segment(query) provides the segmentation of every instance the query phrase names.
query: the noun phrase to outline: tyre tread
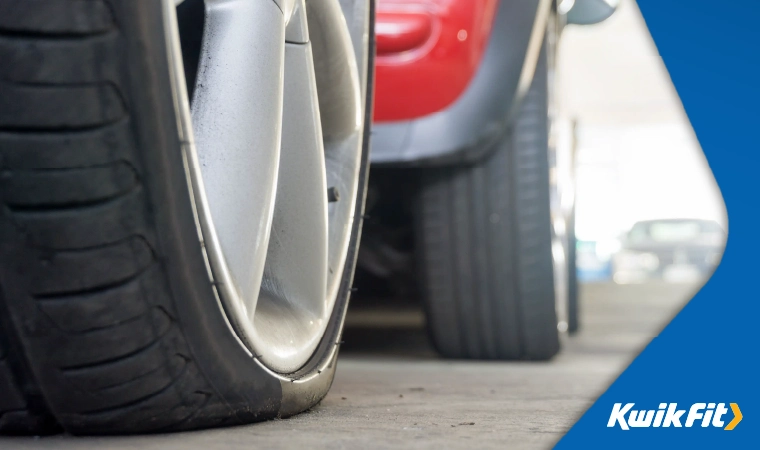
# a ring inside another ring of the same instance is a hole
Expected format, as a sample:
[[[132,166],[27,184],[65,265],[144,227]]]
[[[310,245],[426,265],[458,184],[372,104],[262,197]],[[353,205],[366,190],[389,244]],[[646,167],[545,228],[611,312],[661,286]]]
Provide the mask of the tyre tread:
[[[8,283],[2,304],[10,313],[0,333],[0,432],[56,432],[60,425],[72,433],[152,432],[189,428],[219,420],[199,417],[214,392],[194,361],[173,313],[175,306],[168,287],[157,244],[138,145],[126,88],[126,39],[113,17],[112,4],[96,0],[0,0],[0,58],[7,62],[0,72],[0,254],[14,263],[0,271],[0,279]],[[8,341],[22,344],[15,354],[5,347]]]
[[[439,352],[446,357],[482,359],[548,359],[559,350],[554,294],[551,254],[546,106],[546,77],[537,76],[527,94],[511,132],[487,158],[471,166],[423,170],[417,229],[422,250],[423,288],[432,340]]]

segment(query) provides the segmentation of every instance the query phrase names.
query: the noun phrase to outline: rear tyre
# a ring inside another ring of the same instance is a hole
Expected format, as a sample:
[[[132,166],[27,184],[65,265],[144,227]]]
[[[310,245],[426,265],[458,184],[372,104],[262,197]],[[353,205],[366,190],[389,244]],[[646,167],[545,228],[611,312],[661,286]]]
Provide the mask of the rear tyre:
[[[547,84],[546,50],[540,57],[534,78],[511,131],[505,135],[486,159],[472,166],[424,170],[417,217],[417,228],[423,275],[422,281],[429,329],[434,345],[443,356],[456,358],[545,360],[556,354],[559,348],[553,269],[549,187]]]
[[[210,242],[202,240],[198,224],[199,205],[189,189],[187,141],[181,138],[177,101],[163,19],[173,0],[33,1],[0,0],[0,163],[0,411],[0,433],[51,433],[62,429],[77,434],[166,432],[247,423],[295,414],[316,404],[325,396],[333,380],[342,325],[350,293],[361,220],[341,225],[350,233],[334,300],[314,352],[299,368],[285,372],[274,370],[244,342],[221,298],[222,284],[214,281],[216,267],[209,263]],[[341,1],[347,24],[363,23],[366,29],[356,33],[363,58],[359,76],[371,62],[373,1]],[[369,126],[359,133],[359,159],[354,184],[357,193],[351,216],[362,217],[366,185]],[[371,117],[371,70],[362,86],[365,126]]]

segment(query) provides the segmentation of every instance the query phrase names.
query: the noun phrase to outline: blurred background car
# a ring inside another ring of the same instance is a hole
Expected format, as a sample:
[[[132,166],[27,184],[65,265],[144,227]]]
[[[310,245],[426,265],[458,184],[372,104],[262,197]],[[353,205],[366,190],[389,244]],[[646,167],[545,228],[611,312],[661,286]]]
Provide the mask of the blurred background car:
[[[447,357],[494,359],[548,359],[558,352],[561,332],[577,329],[577,283],[575,277],[573,125],[560,117],[556,106],[555,77],[557,41],[567,23],[588,24],[601,22],[613,13],[617,2],[587,0],[535,1],[487,0],[378,0],[377,8],[376,100],[373,130],[372,169],[367,204],[369,216],[359,258],[359,282],[397,294],[419,290],[424,303],[428,328],[437,351]]]
[[[628,233],[623,236],[620,251],[616,253],[613,259],[613,278],[616,283],[639,283],[654,280],[661,280],[677,282],[692,282],[710,275],[718,265],[725,244],[726,234],[719,224],[713,221],[696,219],[661,219],[637,222]]]

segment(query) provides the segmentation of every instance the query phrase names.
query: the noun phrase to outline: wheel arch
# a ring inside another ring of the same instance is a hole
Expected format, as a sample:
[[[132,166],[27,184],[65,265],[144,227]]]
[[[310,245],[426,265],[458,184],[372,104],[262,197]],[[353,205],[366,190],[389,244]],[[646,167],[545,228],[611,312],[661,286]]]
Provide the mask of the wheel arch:
[[[508,127],[514,114],[531,83],[553,1],[547,0],[513,1],[503,0],[499,4],[490,39],[483,60],[474,77],[462,95],[449,107],[441,111],[408,121],[373,123],[373,148],[371,158],[372,164],[406,166],[446,165],[476,160],[483,156],[485,145],[496,140]],[[493,89],[497,85],[505,86],[501,89]]]

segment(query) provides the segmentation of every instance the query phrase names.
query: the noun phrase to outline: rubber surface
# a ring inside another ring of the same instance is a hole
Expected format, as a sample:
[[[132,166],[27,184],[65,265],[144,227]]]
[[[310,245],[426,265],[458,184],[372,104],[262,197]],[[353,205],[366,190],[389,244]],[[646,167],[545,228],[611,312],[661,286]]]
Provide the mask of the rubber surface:
[[[441,354],[448,357],[487,359],[547,359],[557,353],[559,346],[554,292],[549,201],[546,54],[543,50],[532,85],[524,100],[513,128],[498,144],[498,148],[486,159],[472,166],[424,170],[417,225],[428,324],[434,344]]]
[[[60,424],[74,432],[154,431],[181,427],[204,407],[212,389],[195,364],[176,319],[176,305],[166,281],[155,224],[145,178],[152,177],[141,154],[150,148],[139,143],[142,136],[140,114],[147,111],[149,100],[136,94],[130,85],[141,77],[149,84],[147,61],[138,55],[139,36],[142,16],[152,11],[143,2],[109,4],[91,1],[37,1],[22,4],[3,1],[3,9],[19,16],[19,22],[5,25],[0,41],[0,50],[6,63],[1,69],[0,130],[2,216],[0,220],[0,249],[4,263],[1,272],[5,303],[14,322],[3,330],[7,341],[20,340],[34,375],[25,379],[29,396],[34,394],[30,381],[34,378]],[[41,422],[41,432],[50,431]]]
[[[354,253],[350,254],[329,333],[309,364],[295,375],[274,375],[248,353],[231,331],[210,283],[192,209],[173,107],[159,2],[152,0],[0,0],[0,119],[0,335],[0,433],[52,433],[63,429],[76,434],[164,432],[244,423],[297,413],[315,404],[327,393],[334,374],[336,347],[350,287]],[[356,221],[351,249],[355,249],[361,221]],[[356,209],[361,215],[364,195],[360,193]],[[314,369],[328,358],[329,370]],[[362,176],[366,176],[366,156]]]

